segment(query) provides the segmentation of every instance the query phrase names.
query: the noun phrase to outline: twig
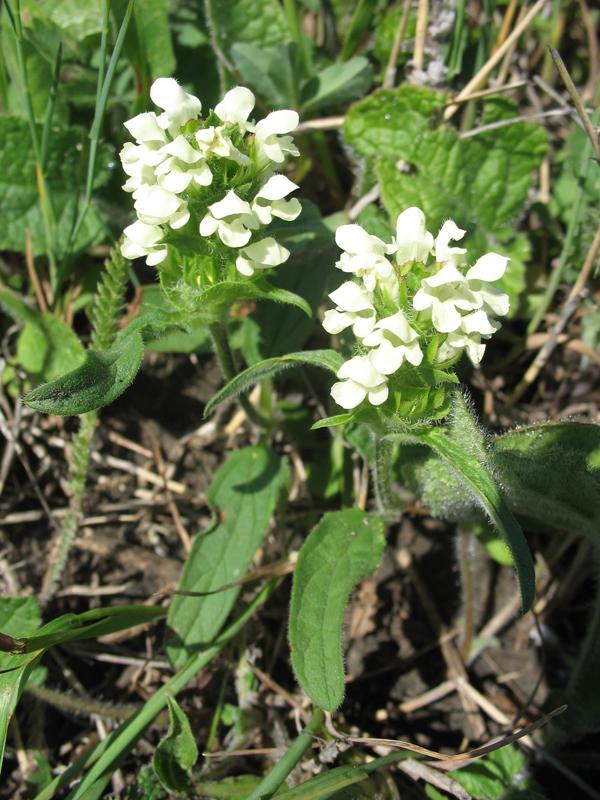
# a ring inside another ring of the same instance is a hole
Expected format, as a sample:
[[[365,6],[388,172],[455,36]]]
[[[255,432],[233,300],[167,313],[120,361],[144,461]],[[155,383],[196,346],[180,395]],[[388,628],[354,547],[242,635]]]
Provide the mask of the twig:
[[[593,268],[600,249],[600,227],[599,227],[587,254],[581,271],[569,294],[558,319],[551,329],[547,339],[521,380],[517,385],[507,403],[507,408],[512,408],[525,392],[535,381],[558,343],[558,339],[576,309],[588,278]]]
[[[364,209],[374,202],[380,197],[381,191],[379,183],[376,183],[365,195],[358,199],[354,205],[348,210],[348,217],[350,221],[354,221]]]
[[[500,94],[528,86],[528,81],[524,80],[501,86],[495,86],[490,88],[477,91],[463,97],[457,96],[448,100],[446,107],[455,104],[462,104],[491,95]]]
[[[425,42],[427,33],[427,29],[429,9],[429,0],[419,0],[418,4],[416,28],[415,41],[413,55],[413,60],[414,66],[418,69],[422,69],[424,64]]]
[[[397,66],[397,62],[401,44],[405,36],[412,0],[404,0],[403,12],[397,29],[396,31],[381,88],[388,89],[394,87]]]
[[[556,67],[562,79],[580,118],[586,132],[591,142],[598,161],[600,161],[600,143],[598,134],[590,119],[569,73],[560,55],[556,49],[550,47],[550,52]]]
[[[470,93],[486,80],[492,71],[512,45],[517,40],[530,24],[545,4],[547,0],[537,0],[523,19],[516,26],[511,33],[499,48],[488,60],[471,80],[458,95],[459,100]],[[449,120],[454,114],[459,106],[455,104],[446,109],[444,116],[444,120]]]
[[[458,138],[463,139],[470,138],[477,135],[508,126],[538,119],[543,119],[558,116],[570,115],[574,112],[567,108],[562,108],[558,109],[553,109],[535,114],[525,115],[498,120],[488,124],[460,133]]]
[[[471,800],[471,795],[454,779],[431,766],[414,759],[408,759],[398,763],[397,768],[406,774],[415,781],[422,780],[460,800]]]
[[[327,117],[305,121],[298,125],[293,132],[294,135],[297,135],[311,132],[317,130],[333,130],[339,128],[343,124],[345,117],[341,115]]]
[[[28,228],[25,232],[25,258],[26,266],[29,278],[33,287],[39,309],[43,313],[48,312],[48,305],[41,285],[39,281],[35,267],[32,248],[31,234]]]

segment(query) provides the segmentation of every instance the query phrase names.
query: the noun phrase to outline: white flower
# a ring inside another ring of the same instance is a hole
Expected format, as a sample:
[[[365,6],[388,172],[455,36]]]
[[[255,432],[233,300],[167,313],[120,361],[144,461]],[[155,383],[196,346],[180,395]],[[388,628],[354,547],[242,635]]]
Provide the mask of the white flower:
[[[483,302],[479,294],[470,290],[467,280],[454,264],[448,262],[436,273],[430,277],[422,280],[421,287],[414,296],[413,303],[415,310],[420,311],[430,309],[432,322],[435,329],[440,332],[447,333],[455,331],[460,327],[462,317],[460,311],[470,311],[481,308]]]
[[[255,138],[259,161],[272,161],[278,163],[283,163],[287,154],[298,157],[299,152],[294,144],[291,136],[284,135],[298,127],[299,117],[297,112],[290,110],[279,110],[269,113],[265,119],[259,121],[255,127]]]
[[[247,88],[238,86],[228,91],[221,101],[214,107],[214,112],[223,122],[237,125],[242,132],[255,127],[251,124],[247,124],[247,120],[255,105],[255,95]]]
[[[157,117],[158,124],[162,129],[167,129],[172,136],[176,136],[179,132],[181,127],[186,124],[189,120],[197,118],[201,111],[201,101],[193,95],[186,93],[174,78],[157,78],[150,88],[150,96],[154,104],[165,111]]]
[[[209,211],[200,222],[199,231],[202,236],[210,236],[216,232],[221,240],[226,246],[234,248],[246,246],[251,238],[251,231],[258,229],[258,222],[255,217],[248,202],[238,197],[232,188],[227,193],[223,199],[209,206]]]
[[[292,221],[298,217],[302,209],[299,201],[295,198],[288,200],[282,199],[299,187],[284,175],[277,174],[272,176],[259,191],[252,202],[252,210],[262,225],[268,225],[274,216],[287,221]]]
[[[154,266],[162,262],[167,256],[167,245],[159,246],[158,243],[163,236],[163,231],[159,226],[146,224],[138,220],[124,229],[125,239],[121,247],[121,252],[124,257],[128,259],[132,259],[140,257],[146,257],[146,263],[150,266]]]
[[[361,339],[372,331],[376,320],[375,309],[368,294],[355,283],[351,281],[347,281],[329,295],[338,308],[327,311],[324,316],[323,325],[326,331],[332,334],[336,334],[351,326],[355,335]]]
[[[184,192],[192,181],[199,185],[204,186],[210,185],[212,181],[212,174],[201,153],[195,149],[191,145],[183,135],[179,135],[172,141],[162,147],[161,152],[167,156],[157,167],[155,173],[159,186],[173,193]]]
[[[499,316],[505,316],[509,310],[509,296],[497,288],[488,284],[500,279],[504,274],[510,259],[493,252],[490,252],[479,258],[466,274],[470,289],[478,293],[482,299],[484,308]]]
[[[414,366],[418,366],[423,361],[423,354],[419,345],[419,335],[410,325],[402,312],[400,310],[395,314],[384,318],[376,323],[374,330],[362,339],[364,345],[378,348],[368,355],[372,364],[378,371],[386,375],[394,374],[402,365],[405,360]]]
[[[289,258],[290,252],[286,248],[282,246],[272,237],[266,237],[266,238],[248,245],[240,250],[240,254],[236,260],[236,268],[242,275],[249,276],[253,275],[257,269],[267,269],[282,264]]]
[[[124,125],[133,137],[139,143],[155,142],[160,143],[165,143],[167,139],[165,132],[160,126],[155,112],[145,112],[137,115],[124,123]]]
[[[128,141],[123,147],[119,155],[124,172],[129,176],[122,188],[128,192],[133,192],[143,184],[152,184],[156,182],[155,173],[155,168],[166,157],[159,150],[145,145],[135,145]]]
[[[459,257],[466,253],[466,249],[462,248],[450,247],[448,242],[462,239],[466,231],[458,228],[456,224],[451,220],[447,220],[443,224],[435,240],[435,258],[438,263],[456,263]]]
[[[434,243],[433,236],[426,229],[425,215],[422,210],[416,207],[409,207],[398,216],[396,226],[396,234],[394,242],[397,262],[401,264],[411,261],[426,263],[428,256],[432,252]]]
[[[250,159],[234,146],[230,139],[223,131],[223,126],[213,126],[196,131],[195,137],[202,155],[206,158],[212,155],[223,158],[230,159],[243,166],[250,163]]]
[[[454,357],[464,350],[471,361],[474,365],[480,364],[487,345],[481,343],[481,336],[478,334],[469,335],[462,332],[455,332],[448,335],[447,339],[443,342],[438,351],[436,358],[436,362],[442,362]]]
[[[375,369],[368,356],[356,356],[342,364],[337,373],[337,377],[343,380],[334,384],[331,389],[331,395],[340,406],[346,409],[356,408],[367,396],[372,405],[378,406],[385,402],[389,393],[386,377]]]
[[[336,243],[344,251],[335,266],[345,272],[353,273],[362,278],[367,291],[374,291],[377,283],[381,282],[388,286],[395,282],[395,275],[393,266],[385,256],[386,253],[393,252],[394,247],[387,245],[377,237],[369,234],[360,226],[356,224],[338,226],[335,236]]]
[[[167,223],[171,228],[176,229],[183,227],[189,219],[190,215],[186,202],[182,200],[173,193],[157,185],[152,186],[142,185],[132,194],[135,199],[134,206],[140,220],[149,225],[159,225]]]

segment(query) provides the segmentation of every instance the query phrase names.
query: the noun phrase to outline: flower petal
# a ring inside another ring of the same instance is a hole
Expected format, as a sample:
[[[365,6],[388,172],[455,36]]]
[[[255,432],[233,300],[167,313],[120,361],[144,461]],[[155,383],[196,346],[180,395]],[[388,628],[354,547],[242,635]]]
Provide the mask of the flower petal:
[[[339,287],[329,295],[332,300],[337,306],[345,311],[349,311],[353,312],[374,309],[368,294],[360,288],[360,286],[352,281],[346,281]]]
[[[465,230],[461,229],[451,220],[447,220],[443,224],[435,240],[435,257],[437,262],[441,263],[453,260],[453,256],[465,254],[467,249],[461,248],[454,248],[449,246],[449,241],[459,240],[463,238],[466,232]]]
[[[469,280],[480,280],[488,282],[492,282],[500,279],[504,274],[510,259],[494,252],[490,252],[480,257],[468,271],[465,277]]]
[[[334,383],[331,389],[331,395],[337,404],[343,408],[348,410],[356,407],[364,400],[367,394],[367,390],[350,380],[343,381]]]
[[[269,201],[280,200],[287,196],[291,192],[300,187],[285,176],[280,174],[276,174],[269,178],[267,182],[263,186],[256,195],[255,199],[264,199]]]
[[[123,123],[131,135],[139,142],[147,142],[149,141],[166,142],[166,135],[159,125],[156,116],[153,112],[146,112],[137,115]]]
[[[249,203],[238,197],[233,189],[230,189],[222,200],[216,202],[209,206],[209,210],[216,219],[223,219],[230,216],[234,216],[244,214],[251,214],[251,208]]]
[[[296,111],[283,109],[272,112],[265,118],[256,124],[256,133],[257,139],[264,139],[269,136],[288,133],[292,131],[298,126],[299,120],[299,116]]]
[[[214,111],[219,118],[224,122],[237,124],[245,128],[245,124],[255,105],[255,97],[253,93],[245,87],[238,86],[233,88],[227,92],[221,101],[215,106]]]
[[[387,400],[389,393],[387,383],[384,383],[369,391],[368,396],[369,401],[372,405],[377,406],[381,405]]]
[[[433,325],[437,331],[444,333],[452,332],[459,328],[461,321],[461,316],[456,309],[452,301],[446,302],[435,302],[432,307],[432,321]]]
[[[397,217],[395,242],[397,262],[401,264],[410,261],[417,261],[425,263],[434,245],[433,235],[426,230],[426,221],[424,212],[416,207],[409,207]]]

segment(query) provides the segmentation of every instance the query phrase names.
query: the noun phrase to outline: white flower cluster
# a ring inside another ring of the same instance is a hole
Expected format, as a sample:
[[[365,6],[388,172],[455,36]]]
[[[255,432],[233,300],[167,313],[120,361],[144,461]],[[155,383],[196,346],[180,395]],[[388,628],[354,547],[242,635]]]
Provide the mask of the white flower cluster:
[[[425,214],[418,208],[412,206],[400,214],[397,220],[395,237],[390,245],[355,224],[338,227],[335,240],[343,252],[336,267],[361,279],[361,284],[348,280],[329,295],[336,307],[326,312],[322,326],[332,335],[350,327],[363,347],[363,352],[344,363],[336,375],[341,380],[333,385],[331,393],[336,402],[345,409],[356,408],[366,397],[373,406],[386,402],[389,393],[388,380],[406,362],[415,367],[421,365],[425,343],[435,334],[445,334],[437,352],[436,363],[446,362],[464,351],[475,365],[480,362],[486,346],[482,341],[490,337],[500,326],[495,317],[506,315],[509,309],[509,297],[492,284],[504,275],[509,259],[496,253],[487,253],[465,272],[463,266],[467,250],[449,244],[462,238],[467,233],[450,220],[446,221],[435,238],[426,228]],[[422,275],[415,288],[408,274],[417,269]],[[400,307],[400,280],[405,283],[404,308]],[[390,315],[390,305],[398,309]],[[428,266],[430,256],[434,257],[434,263]]]
[[[271,237],[253,239],[254,234],[275,218],[292,221],[301,213],[298,199],[285,199],[298,186],[282,174],[271,174],[275,165],[282,164],[287,155],[300,155],[288,133],[298,126],[298,113],[290,110],[274,111],[257,123],[248,120],[256,102],[253,93],[244,87],[236,87],[228,92],[213,111],[222,124],[208,126],[200,119],[201,103],[198,98],[185,92],[173,78],[159,78],[152,85],[149,96],[162,113],[143,112],[124,123],[136,143],[126,142],[120,154],[123,169],[128,177],[123,189],[132,194],[138,219],[126,228],[122,252],[126,258],[145,257],[148,265],[158,265],[167,257],[167,245],[162,241],[169,229],[176,230],[187,225],[191,217],[190,207],[203,188],[211,186],[211,195],[214,199],[213,181],[217,159],[227,159],[244,172],[246,186],[258,174],[266,181],[251,198],[240,197],[233,188],[223,188],[223,197],[205,207],[197,229],[202,237],[216,236],[226,247],[239,249],[235,265],[241,274],[251,277],[257,269],[267,269],[283,263],[290,253]]]

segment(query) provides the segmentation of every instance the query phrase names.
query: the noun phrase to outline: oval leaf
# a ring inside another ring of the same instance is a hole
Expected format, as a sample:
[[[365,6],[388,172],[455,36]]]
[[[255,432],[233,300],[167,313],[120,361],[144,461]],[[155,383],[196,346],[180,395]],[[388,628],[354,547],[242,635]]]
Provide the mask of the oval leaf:
[[[132,330],[119,337],[111,349],[103,351],[88,351],[84,362],[81,366],[61,377],[37,387],[24,398],[25,403],[35,410],[49,414],[56,414],[65,416],[82,414],[107,405],[119,397],[134,380],[141,364],[144,348],[142,337],[139,330]]]
[[[333,711],[341,704],[344,694],[344,673],[341,638],[344,615],[350,593],[356,584],[378,567],[385,542],[383,521],[355,508],[326,514],[310,534],[300,552],[294,575],[290,612],[289,635],[292,665],[299,683],[313,702],[325,710]]]
[[[309,365],[327,369],[335,374],[343,362],[342,356],[332,350],[314,350],[293,353],[282,356],[266,359],[247,368],[226,384],[208,403],[204,412],[205,417],[211,413],[217,405],[230,398],[237,396],[246,389],[263,379],[268,378],[288,368],[301,365]]]

